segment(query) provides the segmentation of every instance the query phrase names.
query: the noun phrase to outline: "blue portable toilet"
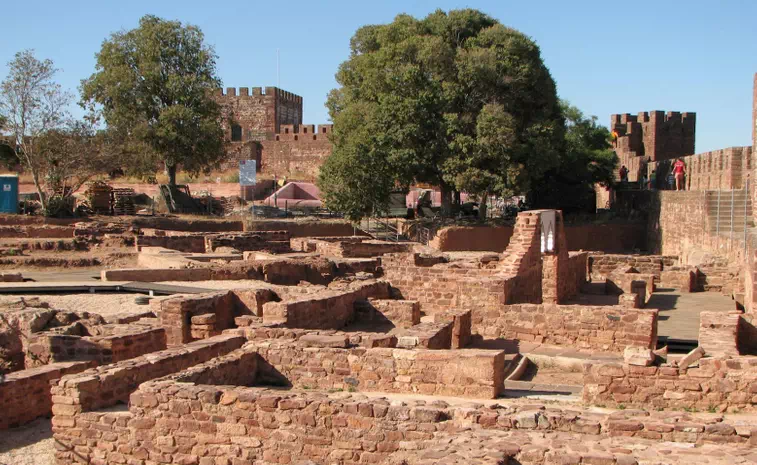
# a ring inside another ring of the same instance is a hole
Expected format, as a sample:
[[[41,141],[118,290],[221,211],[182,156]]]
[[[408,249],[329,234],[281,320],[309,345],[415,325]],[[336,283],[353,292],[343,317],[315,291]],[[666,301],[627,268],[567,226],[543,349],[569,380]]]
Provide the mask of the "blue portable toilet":
[[[19,205],[19,180],[18,175],[0,175],[0,213],[10,213],[17,214]]]

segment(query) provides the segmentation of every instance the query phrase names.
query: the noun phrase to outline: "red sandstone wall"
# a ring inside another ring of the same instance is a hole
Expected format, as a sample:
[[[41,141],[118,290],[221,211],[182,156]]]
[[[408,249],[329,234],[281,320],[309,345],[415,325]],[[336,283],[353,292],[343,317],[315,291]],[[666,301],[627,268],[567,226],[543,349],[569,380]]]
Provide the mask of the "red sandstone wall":
[[[52,386],[51,391],[53,398],[53,427],[74,426],[74,415],[114,405],[120,402],[126,402],[133,391],[142,383],[149,380],[168,375],[228,353],[242,346],[245,341],[243,337],[231,335],[223,335],[191,343],[178,348],[170,349],[114,364],[94,368],[75,375],[64,376],[57,384]]]
[[[693,154],[695,149],[696,114],[691,112],[673,112],[654,111],[650,112],[642,112],[637,115],[623,114],[611,115],[610,129],[617,131],[619,135],[617,152],[621,162],[627,165],[627,159],[644,156],[653,161],[663,160]]]
[[[224,232],[243,231],[244,227],[243,222],[239,220],[216,220],[192,219],[165,217],[136,217],[131,221],[135,227],[177,231],[196,232]]]
[[[628,464],[648,461],[636,456],[634,442],[613,452],[585,447],[566,449],[547,439],[537,445],[527,440],[530,436],[570,438],[574,440],[598,441],[623,435],[628,441],[653,440],[670,442],[661,446],[660,456],[671,453],[671,448],[684,450],[693,461],[698,451],[693,445],[702,443],[734,445],[747,443],[749,432],[734,428],[735,423],[728,419],[716,422],[704,416],[650,412],[585,413],[535,405],[450,406],[444,403],[415,400],[408,404],[383,398],[274,390],[257,387],[154,383],[143,384],[131,397],[129,410],[122,412],[91,412],[54,428],[57,464],[62,465],[81,463],[140,463],[147,457],[178,464],[219,464],[246,465],[259,462],[287,464],[314,463],[338,463],[348,465],[372,463],[412,464],[453,463],[519,463],[530,465],[549,463]],[[655,448],[654,441],[646,441],[641,449]],[[512,436],[518,429],[524,435]]]
[[[523,304],[519,305],[505,305],[498,308],[473,309],[472,325],[473,332],[481,335],[487,339],[505,338],[541,342],[549,344],[615,352],[622,351],[628,346],[655,348],[656,341],[657,310],[633,309],[615,306],[553,305]]]
[[[320,348],[316,351],[286,341],[261,343],[256,349],[265,362],[259,363],[259,378],[273,384],[287,384],[297,388],[346,389],[351,386],[363,391],[378,392],[412,393],[486,399],[496,398],[504,389],[504,352],[493,350],[413,350],[386,348],[372,348],[338,349]]]
[[[752,146],[745,147],[733,147],[697,154],[682,158],[686,164],[686,189],[695,191],[706,190],[723,190],[742,189],[746,179],[752,168]]]
[[[264,89],[259,87],[253,87],[251,93],[249,88],[243,87],[238,89],[231,87],[226,89],[225,95],[220,88],[216,97],[221,105],[229,112],[229,117],[242,128],[242,141],[257,141],[271,139],[278,133],[281,125],[298,125],[302,123],[302,97],[275,87],[268,87]],[[227,134],[227,138],[231,141],[231,129],[226,119],[223,124]]]
[[[332,151],[332,144],[326,137],[316,136],[300,135],[298,140],[269,140],[261,142],[261,171],[267,174],[274,175],[281,177],[285,176],[302,181],[314,181],[317,177],[321,167]]]
[[[757,404],[757,386],[753,381],[757,375],[757,357],[742,356],[729,359],[707,358],[699,360],[699,367],[690,368],[666,367],[645,367],[614,363],[588,365],[584,369],[584,382],[583,399],[591,404],[632,405],[643,407],[714,409],[721,411],[728,407],[739,408],[751,407]]]
[[[41,334],[33,335],[29,342],[26,366],[28,367],[57,362],[72,361],[94,361],[99,365],[113,363],[137,357],[146,354],[166,349],[166,336],[163,328],[148,328],[140,329],[135,327],[126,333],[106,336],[73,336],[69,335]]]
[[[366,236],[364,232],[355,229],[352,224],[346,221],[299,221],[267,220],[259,220],[248,222],[245,226],[245,231],[287,231],[291,237],[316,237],[339,236],[351,236],[354,234]]]
[[[608,224],[566,225],[565,231],[568,249],[573,250],[600,251],[608,253],[621,253],[636,250],[647,250],[646,223],[610,223]],[[429,246],[441,251],[489,251],[502,253],[508,245],[514,229],[509,226],[488,227],[484,226],[471,227],[463,226],[454,226],[440,229],[434,238],[429,242]]]
[[[56,363],[19,371],[7,375],[0,385],[0,430],[17,427],[33,420],[38,417],[50,415],[53,403],[50,390],[50,381],[59,380],[63,375],[78,373],[92,366],[92,362],[79,361],[71,362]]]

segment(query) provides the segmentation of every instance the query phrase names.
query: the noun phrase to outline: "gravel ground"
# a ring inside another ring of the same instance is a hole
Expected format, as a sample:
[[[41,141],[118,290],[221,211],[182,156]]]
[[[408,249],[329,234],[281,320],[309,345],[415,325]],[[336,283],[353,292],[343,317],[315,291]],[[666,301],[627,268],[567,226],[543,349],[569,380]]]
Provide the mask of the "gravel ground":
[[[22,427],[1,431],[0,436],[0,465],[54,465],[54,441],[52,437],[51,424],[50,419],[39,419]]]
[[[49,303],[50,307],[57,310],[95,313],[105,316],[116,314],[140,313],[149,310],[149,306],[141,306],[134,303],[134,299],[141,294],[131,293],[103,293],[95,294],[84,293],[80,294],[74,294],[56,295],[50,294],[28,295],[0,295],[0,304],[10,302],[14,302],[18,301],[20,297],[29,298],[38,298],[40,301]]]

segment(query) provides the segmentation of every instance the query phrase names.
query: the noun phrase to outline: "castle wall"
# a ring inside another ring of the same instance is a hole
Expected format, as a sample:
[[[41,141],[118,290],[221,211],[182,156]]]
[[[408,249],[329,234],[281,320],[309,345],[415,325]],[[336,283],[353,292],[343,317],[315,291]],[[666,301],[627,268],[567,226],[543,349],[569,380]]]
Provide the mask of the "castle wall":
[[[653,111],[651,112],[642,112],[637,115],[623,114],[611,115],[611,121],[610,128],[618,133],[618,146],[616,151],[622,163],[635,157],[645,157],[650,161],[661,161],[688,155],[695,153],[695,138],[696,114],[691,112],[673,112]]]
[[[241,127],[241,142],[269,140],[274,139],[275,134],[279,132],[281,125],[298,125],[302,123],[302,112],[303,102],[302,97],[275,87],[253,87],[251,93],[248,87],[235,88],[231,87],[226,89],[225,94],[220,88],[217,96],[218,100],[227,110],[229,118]],[[233,140],[231,127],[228,120],[224,120],[223,125],[229,140]]]

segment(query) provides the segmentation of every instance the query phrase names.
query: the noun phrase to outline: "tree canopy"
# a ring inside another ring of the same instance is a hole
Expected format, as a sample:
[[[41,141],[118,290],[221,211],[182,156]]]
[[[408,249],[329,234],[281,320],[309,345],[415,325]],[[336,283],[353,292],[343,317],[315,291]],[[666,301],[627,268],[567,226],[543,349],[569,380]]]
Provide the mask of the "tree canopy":
[[[558,165],[548,171],[534,186],[529,195],[530,203],[534,208],[558,208],[568,211],[591,211],[594,206],[594,187],[597,183],[606,187],[612,184],[618,156],[611,149],[609,129],[598,124],[596,116],[587,117],[577,108],[565,101],[561,101],[562,112],[566,118],[565,148]]]
[[[528,191],[543,174],[558,166],[564,142],[564,125],[553,79],[541,58],[538,46],[525,35],[476,10],[465,9],[447,12],[437,11],[420,20],[407,15],[398,15],[391,24],[366,26],[357,30],[351,41],[351,54],[338,70],[336,77],[340,87],[330,93],[327,104],[334,126],[334,150],[322,169],[318,182],[327,205],[356,219],[386,207],[391,189],[408,187],[412,182],[429,183],[442,189],[443,203],[449,204],[451,191],[464,191],[482,198],[489,194],[507,196]]]
[[[0,115],[4,121],[4,125],[11,134],[8,146],[30,173],[39,197],[43,210],[47,209],[49,193],[45,188],[43,176],[45,171],[44,149],[39,146],[40,139],[48,132],[60,129],[70,122],[70,117],[66,109],[72,97],[53,79],[58,71],[50,59],[40,60],[35,57],[33,50],[25,50],[15,54],[14,59],[8,63],[9,73],[0,85]]]
[[[101,111],[114,140],[119,142],[125,152],[140,158],[129,164],[129,169],[151,168],[153,173],[158,162],[163,161],[169,174],[170,183],[174,184],[178,167],[193,173],[210,170],[225,156],[221,106],[212,98],[212,92],[222,85],[216,74],[216,56],[213,48],[204,43],[204,35],[198,27],[147,15],[141,19],[136,29],[114,33],[105,41],[96,57],[96,72],[81,83],[82,104],[92,109]]]

